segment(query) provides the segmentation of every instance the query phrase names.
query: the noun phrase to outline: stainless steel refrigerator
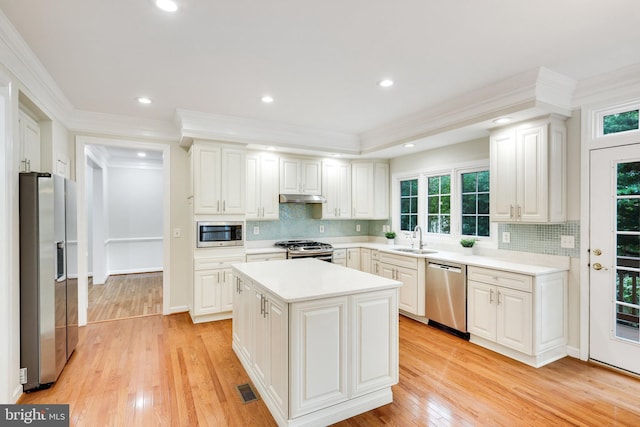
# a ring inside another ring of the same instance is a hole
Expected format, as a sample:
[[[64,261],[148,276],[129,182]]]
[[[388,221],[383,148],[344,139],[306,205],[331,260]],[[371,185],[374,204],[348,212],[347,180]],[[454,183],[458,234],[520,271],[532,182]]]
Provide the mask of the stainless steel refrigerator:
[[[20,310],[21,332],[21,380],[24,392],[48,387],[55,382],[75,348],[78,340],[77,239],[75,183],[62,177],[47,173],[32,172],[20,174],[19,185],[20,223]]]

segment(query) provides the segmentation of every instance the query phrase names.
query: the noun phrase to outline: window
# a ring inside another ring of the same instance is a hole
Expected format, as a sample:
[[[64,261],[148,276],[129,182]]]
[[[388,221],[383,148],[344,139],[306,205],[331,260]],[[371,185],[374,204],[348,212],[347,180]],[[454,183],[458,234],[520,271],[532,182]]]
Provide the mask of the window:
[[[634,110],[603,116],[603,133],[604,135],[632,130],[639,130],[639,110]]]
[[[490,231],[489,208],[489,170],[464,173],[460,174],[461,180],[461,234],[467,236],[489,236]]]
[[[400,194],[401,198],[400,209],[400,229],[406,231],[412,231],[418,223],[418,179],[412,179],[400,181]]]
[[[450,175],[427,177],[427,230],[429,233],[450,234],[450,228],[451,224],[450,220],[451,206],[450,204],[451,192],[450,184],[451,180]]]

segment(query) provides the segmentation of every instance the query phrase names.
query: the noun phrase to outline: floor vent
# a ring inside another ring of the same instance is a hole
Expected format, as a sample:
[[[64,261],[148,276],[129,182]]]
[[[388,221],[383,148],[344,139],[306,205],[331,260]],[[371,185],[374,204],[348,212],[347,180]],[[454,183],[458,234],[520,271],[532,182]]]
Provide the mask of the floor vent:
[[[259,398],[257,394],[253,389],[251,385],[247,383],[247,384],[236,385],[236,389],[237,389],[241,399],[244,404],[249,403],[255,401]]]

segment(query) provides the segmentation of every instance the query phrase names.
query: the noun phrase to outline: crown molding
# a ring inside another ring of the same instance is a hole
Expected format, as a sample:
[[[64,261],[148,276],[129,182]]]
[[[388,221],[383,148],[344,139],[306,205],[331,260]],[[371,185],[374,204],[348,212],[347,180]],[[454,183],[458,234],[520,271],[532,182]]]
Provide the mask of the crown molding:
[[[275,145],[286,148],[329,151],[354,154],[360,154],[360,139],[355,135],[289,124],[222,115],[209,114],[181,109],[177,109],[175,116],[176,127],[182,130],[181,145],[188,147],[194,139],[216,140],[249,144]]]
[[[19,82],[19,90],[26,96],[41,110],[49,117],[59,120],[63,125],[67,126],[73,111],[73,106],[50,75],[46,69],[2,11],[0,11],[0,61],[6,68]]]
[[[611,101],[617,101],[621,99],[636,98],[640,95],[640,64],[635,64],[607,73],[583,80],[578,83],[572,104],[576,109],[586,105],[604,103]]]
[[[571,113],[571,98],[576,84],[574,80],[545,68],[540,67],[467,93],[383,126],[365,132],[360,135],[363,152],[371,152],[397,144],[442,134],[486,122],[498,117],[524,111],[530,111],[531,117],[549,113],[555,113],[569,117]]]
[[[82,133],[97,134],[130,138],[135,137],[154,140],[173,141],[178,141],[180,138],[180,133],[175,124],[169,121],[165,121],[127,116],[77,110],[73,113],[69,127],[73,132]]]

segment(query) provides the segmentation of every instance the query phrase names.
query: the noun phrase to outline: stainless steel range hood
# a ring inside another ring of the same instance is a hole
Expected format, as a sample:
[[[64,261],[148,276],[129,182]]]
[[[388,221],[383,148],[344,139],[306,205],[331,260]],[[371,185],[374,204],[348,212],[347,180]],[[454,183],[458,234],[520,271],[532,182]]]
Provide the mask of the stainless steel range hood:
[[[300,194],[280,194],[279,199],[279,203],[299,203],[303,204],[308,203],[326,203],[326,198],[322,196],[318,195]]]

